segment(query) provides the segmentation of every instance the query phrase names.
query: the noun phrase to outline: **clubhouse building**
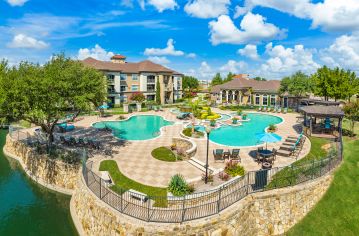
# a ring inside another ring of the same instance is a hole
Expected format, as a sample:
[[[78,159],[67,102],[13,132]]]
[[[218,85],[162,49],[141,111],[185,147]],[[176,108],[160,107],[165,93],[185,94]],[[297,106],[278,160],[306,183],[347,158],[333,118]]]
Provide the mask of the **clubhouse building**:
[[[104,72],[107,78],[108,84],[108,99],[111,104],[120,104],[124,102],[130,102],[130,98],[133,93],[142,92],[145,96],[147,101],[155,101],[156,99],[157,81],[159,81],[160,89],[161,104],[165,104],[172,103],[176,100],[182,98],[182,74],[158,64],[152,62],[147,60],[135,63],[126,62],[126,57],[122,55],[114,55],[111,59],[111,61],[102,61],[89,57],[82,61],[87,66],[89,66]]]
[[[248,74],[238,74],[233,77],[233,80],[220,85],[213,86],[210,92],[211,96],[211,100],[216,102],[217,104],[228,103],[243,105],[266,106],[279,106],[286,107],[290,106],[289,101],[289,96],[280,96],[278,92],[280,85],[280,81],[276,80],[263,81],[259,81],[252,79],[250,79]]]

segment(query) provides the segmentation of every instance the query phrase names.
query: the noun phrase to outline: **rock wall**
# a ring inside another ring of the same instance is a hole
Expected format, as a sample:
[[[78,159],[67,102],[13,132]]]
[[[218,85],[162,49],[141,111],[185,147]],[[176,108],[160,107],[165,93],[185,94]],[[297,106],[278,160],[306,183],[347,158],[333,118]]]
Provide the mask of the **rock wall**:
[[[67,194],[71,194],[75,187],[78,179],[79,173],[80,165],[72,165],[64,163],[58,160],[51,160],[45,155],[40,155],[36,154],[28,147],[24,143],[14,140],[8,135],[6,139],[6,143],[4,147],[4,152],[11,157],[16,158],[20,163],[28,175],[39,183],[51,189]]]
[[[279,235],[284,233],[305,216],[311,209],[321,198],[328,188],[332,179],[332,175],[326,175],[316,180],[292,187],[251,194],[245,198],[226,209],[219,214],[205,218],[180,224],[164,224],[145,222],[124,215],[115,210],[97,198],[87,187],[84,183],[83,178],[79,179],[78,186],[73,196],[73,203],[71,207],[74,213],[75,221],[81,225],[86,235],[208,235],[212,236],[251,235]]]
[[[196,144],[192,141],[191,140],[177,137],[178,138],[172,138],[172,143],[176,145],[177,148],[180,148],[186,151],[186,155],[188,159],[189,158],[193,157],[196,153],[197,148]]]

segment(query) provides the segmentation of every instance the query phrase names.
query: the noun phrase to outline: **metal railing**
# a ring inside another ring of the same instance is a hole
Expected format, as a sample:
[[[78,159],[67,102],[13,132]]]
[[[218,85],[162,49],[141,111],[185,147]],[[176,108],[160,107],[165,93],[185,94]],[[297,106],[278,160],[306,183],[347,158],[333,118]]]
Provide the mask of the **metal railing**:
[[[285,167],[277,167],[271,169],[247,172],[244,176],[234,178],[220,186],[208,191],[187,195],[182,197],[168,196],[149,196],[115,187],[116,192],[111,189],[105,181],[92,171],[92,161],[84,162],[83,169],[83,176],[86,184],[91,191],[100,199],[118,211],[122,213],[141,220],[150,222],[173,223],[179,223],[197,219],[213,215],[218,213],[252,193],[292,186],[321,177],[335,168],[342,161],[342,143],[340,139],[336,146],[336,151],[331,153],[325,158],[295,163]],[[147,201],[142,201],[145,197]]]

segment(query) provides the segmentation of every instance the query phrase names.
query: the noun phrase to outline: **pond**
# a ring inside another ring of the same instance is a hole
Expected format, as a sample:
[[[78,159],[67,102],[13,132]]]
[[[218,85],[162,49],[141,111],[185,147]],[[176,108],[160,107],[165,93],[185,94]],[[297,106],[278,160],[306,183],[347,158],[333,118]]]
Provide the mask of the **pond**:
[[[69,206],[70,201],[70,197],[65,195],[54,192],[43,187],[34,182],[26,175],[17,161],[3,155],[3,149],[7,132],[4,130],[0,130],[0,197],[1,201],[0,208],[0,235],[28,235],[45,236],[49,235],[54,236],[59,235],[64,235],[69,236],[74,235],[78,235],[71,218]]]

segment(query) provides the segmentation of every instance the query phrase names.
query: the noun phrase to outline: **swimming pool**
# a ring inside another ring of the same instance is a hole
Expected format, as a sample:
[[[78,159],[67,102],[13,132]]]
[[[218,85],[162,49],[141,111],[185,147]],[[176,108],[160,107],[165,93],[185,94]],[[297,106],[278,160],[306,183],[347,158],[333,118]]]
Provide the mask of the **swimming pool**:
[[[220,128],[212,130],[210,134],[210,140],[216,143],[225,145],[230,146],[250,146],[259,145],[256,137],[256,133],[264,132],[266,127],[267,127],[271,124],[278,124],[282,122],[282,118],[275,116],[264,114],[248,113],[247,117],[251,120],[247,122],[243,122],[241,126],[221,126]]]
[[[105,121],[94,123],[92,127],[99,128],[103,128],[107,127],[111,129],[114,136],[121,139],[130,140],[145,140],[154,138],[160,136],[160,128],[166,126],[175,124],[173,122],[165,120],[162,116],[152,115],[137,115],[131,117],[127,120],[121,121]]]

